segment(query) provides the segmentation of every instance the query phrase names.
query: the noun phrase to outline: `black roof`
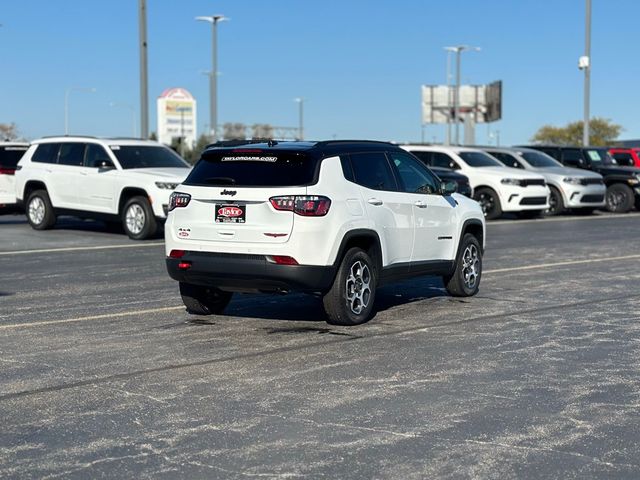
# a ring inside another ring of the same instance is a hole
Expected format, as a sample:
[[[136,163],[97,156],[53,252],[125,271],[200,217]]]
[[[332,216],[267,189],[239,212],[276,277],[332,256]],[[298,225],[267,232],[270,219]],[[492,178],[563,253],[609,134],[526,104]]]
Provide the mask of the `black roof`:
[[[236,149],[245,147],[250,148],[267,150],[272,149],[294,151],[304,151],[317,153],[323,156],[359,151],[386,150],[395,150],[400,148],[389,142],[365,140],[338,140],[316,141],[272,141],[261,139],[259,140],[239,140],[221,141],[207,146],[205,151],[223,149]]]

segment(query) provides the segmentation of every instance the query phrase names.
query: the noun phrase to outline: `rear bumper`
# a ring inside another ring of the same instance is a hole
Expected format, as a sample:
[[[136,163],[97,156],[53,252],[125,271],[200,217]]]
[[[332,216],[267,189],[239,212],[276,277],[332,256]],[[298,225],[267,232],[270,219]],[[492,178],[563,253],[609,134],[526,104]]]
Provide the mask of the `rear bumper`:
[[[195,285],[212,286],[228,291],[241,291],[286,292],[290,291],[319,292],[327,291],[331,286],[335,277],[336,271],[335,266],[280,265],[268,262],[264,255],[231,254],[187,251],[181,259],[166,258],[167,269],[170,277],[177,281]],[[180,262],[188,262],[192,265],[187,269],[177,268]]]
[[[0,192],[0,205],[15,205],[17,204],[17,200],[15,194]]]

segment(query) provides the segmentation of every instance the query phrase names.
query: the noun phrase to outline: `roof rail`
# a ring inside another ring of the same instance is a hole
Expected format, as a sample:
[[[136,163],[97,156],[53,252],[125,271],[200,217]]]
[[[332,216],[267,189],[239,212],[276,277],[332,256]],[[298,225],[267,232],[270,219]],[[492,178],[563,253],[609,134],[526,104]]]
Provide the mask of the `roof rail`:
[[[60,135],[53,135],[38,137],[42,139],[53,138],[70,137],[83,138],[87,138],[96,139],[100,138],[100,137],[89,135],[77,135],[64,134]]]
[[[393,143],[388,141],[368,140],[356,140],[342,139],[340,140],[330,140],[320,141],[315,144],[318,146],[323,146],[336,145],[354,143],[362,143],[381,144],[394,145]]]

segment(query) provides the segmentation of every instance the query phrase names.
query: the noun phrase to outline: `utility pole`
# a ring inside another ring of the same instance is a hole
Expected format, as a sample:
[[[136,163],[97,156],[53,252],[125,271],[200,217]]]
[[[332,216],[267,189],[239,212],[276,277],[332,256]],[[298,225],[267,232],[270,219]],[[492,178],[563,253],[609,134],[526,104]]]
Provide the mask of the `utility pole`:
[[[139,12],[139,37],[140,59],[140,109],[141,119],[140,123],[141,131],[141,138],[146,139],[149,137],[148,110],[148,70],[147,20],[147,15],[146,0],[138,0]]]
[[[579,68],[584,69],[584,108],[583,131],[583,146],[587,147],[590,143],[590,83],[591,57],[590,53],[591,49],[591,0],[586,0],[585,50],[585,55],[579,59]]]
[[[304,108],[303,110],[304,99],[301,97],[299,97],[293,100],[299,104],[298,121],[299,119],[298,134],[298,140],[302,141],[303,139],[304,141],[304,128],[303,120]]]

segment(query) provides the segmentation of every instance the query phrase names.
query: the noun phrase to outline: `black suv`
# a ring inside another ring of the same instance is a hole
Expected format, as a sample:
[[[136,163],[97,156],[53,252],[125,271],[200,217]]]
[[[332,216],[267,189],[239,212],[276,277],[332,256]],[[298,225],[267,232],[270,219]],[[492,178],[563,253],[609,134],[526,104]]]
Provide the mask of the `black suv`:
[[[635,207],[640,210],[640,168],[621,166],[615,162],[605,147],[568,147],[541,145],[533,145],[525,147],[544,152],[567,166],[592,170],[602,175],[607,188],[606,199],[606,209],[611,212],[620,213],[625,213],[632,209],[635,202]]]

